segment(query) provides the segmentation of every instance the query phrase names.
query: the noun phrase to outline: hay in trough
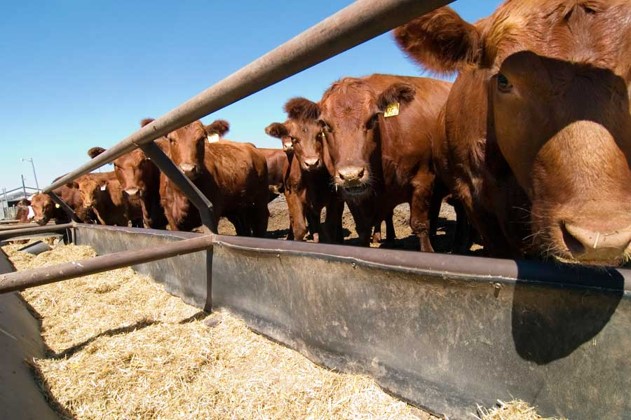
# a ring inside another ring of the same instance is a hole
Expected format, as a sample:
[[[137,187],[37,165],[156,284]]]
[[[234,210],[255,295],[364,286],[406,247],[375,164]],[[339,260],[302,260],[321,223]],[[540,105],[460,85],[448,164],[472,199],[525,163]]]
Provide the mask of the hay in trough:
[[[50,349],[47,359],[36,359],[32,363],[49,398],[63,415],[78,418],[339,418],[434,418],[428,414],[385,393],[369,377],[336,373],[315,365],[296,352],[272,342],[250,331],[242,321],[227,312],[220,312],[209,315],[170,295],[148,278],[127,268],[34,288],[23,292],[23,296],[41,318],[43,338]],[[59,245],[51,251],[34,256],[15,251],[18,247],[6,246],[5,250],[19,270],[86,258],[95,255],[89,247]]]
[[[491,409],[483,408],[485,407],[478,406],[479,419],[484,420],[539,420],[544,418],[537,414],[536,410],[526,402],[519,400],[514,400],[508,403],[498,400],[496,406]],[[553,420],[554,418],[549,419]]]

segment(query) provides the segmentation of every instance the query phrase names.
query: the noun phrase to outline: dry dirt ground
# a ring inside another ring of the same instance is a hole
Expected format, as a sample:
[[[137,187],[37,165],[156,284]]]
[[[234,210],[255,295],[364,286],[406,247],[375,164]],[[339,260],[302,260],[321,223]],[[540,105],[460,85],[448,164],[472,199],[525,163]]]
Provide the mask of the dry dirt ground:
[[[418,250],[419,246],[418,238],[412,234],[409,224],[409,204],[402,204],[396,207],[393,220],[396,234],[396,239],[392,245],[381,244],[372,244],[373,247],[388,247],[396,249],[413,250]],[[270,218],[268,224],[267,237],[277,239],[286,239],[289,232],[289,221],[287,205],[283,195],[269,203]],[[437,236],[433,244],[437,252],[448,252],[455,228],[455,213],[452,206],[443,202],[439,218]],[[343,216],[344,244],[351,245],[358,245],[358,238],[352,216],[346,205]],[[225,219],[221,219],[219,226],[219,234],[234,235],[235,231],[232,224]],[[382,223],[382,236],[385,240],[385,223]]]

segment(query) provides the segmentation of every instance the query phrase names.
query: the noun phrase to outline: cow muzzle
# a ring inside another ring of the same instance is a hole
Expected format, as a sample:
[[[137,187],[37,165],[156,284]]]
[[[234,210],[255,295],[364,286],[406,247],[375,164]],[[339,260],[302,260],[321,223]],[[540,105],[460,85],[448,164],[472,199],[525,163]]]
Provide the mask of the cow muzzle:
[[[185,175],[190,179],[195,179],[199,174],[198,168],[197,165],[186,163],[184,163],[179,165],[180,168]]]
[[[578,261],[583,263],[597,265],[619,265],[626,260],[631,252],[631,228],[605,233],[592,230],[566,221],[561,228],[563,241],[573,258]]]
[[[303,160],[303,166],[305,170],[310,171],[315,170],[321,167],[321,160],[318,158],[308,158]]]
[[[341,188],[344,194],[351,196],[361,196],[367,193],[370,190],[369,175],[367,168],[359,166],[349,166],[338,169],[335,181],[337,187]]]
[[[124,191],[130,196],[135,196],[140,192],[139,188],[129,188]]]

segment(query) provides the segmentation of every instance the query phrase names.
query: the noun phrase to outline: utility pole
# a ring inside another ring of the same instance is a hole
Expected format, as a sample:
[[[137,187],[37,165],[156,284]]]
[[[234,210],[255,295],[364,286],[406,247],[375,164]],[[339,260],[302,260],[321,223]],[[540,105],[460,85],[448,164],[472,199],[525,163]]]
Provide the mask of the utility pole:
[[[25,199],[27,196],[25,184],[24,177],[25,176],[21,175],[22,186]]]
[[[36,174],[36,172],[33,160],[32,158],[21,158],[22,162],[26,161],[30,161],[30,164],[31,162],[34,177],[37,191],[40,192],[40,191]]]
[[[3,187],[4,202],[2,206],[2,218],[4,219],[8,217],[7,210],[8,212],[8,202],[6,188]]]

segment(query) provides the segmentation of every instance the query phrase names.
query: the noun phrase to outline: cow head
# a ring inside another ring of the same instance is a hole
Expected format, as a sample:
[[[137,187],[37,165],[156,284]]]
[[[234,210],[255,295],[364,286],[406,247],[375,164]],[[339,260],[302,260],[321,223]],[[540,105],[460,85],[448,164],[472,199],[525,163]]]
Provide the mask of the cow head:
[[[54,217],[55,209],[55,204],[51,197],[47,194],[39,193],[32,196],[31,201],[31,206],[33,210],[34,214],[34,221],[39,225],[45,225]]]
[[[631,75],[631,3],[627,0],[537,0],[526,2],[507,1],[491,16],[473,25],[466,23],[450,8],[443,8],[415,20],[395,31],[396,38],[403,50],[430,70],[441,72],[461,71],[450,97],[474,88],[485,90],[486,103],[466,104],[471,113],[464,115],[451,115],[446,118],[474,118],[487,124],[486,140],[487,166],[505,167],[506,176],[514,178],[529,201],[529,221],[532,245],[535,252],[567,260],[598,264],[618,264],[627,259],[631,250],[631,116],[629,111]],[[491,164],[487,156],[495,156]]]
[[[78,187],[83,204],[86,209],[90,209],[96,206],[103,194],[107,194],[107,180],[96,176],[87,175],[78,179],[77,181]]]
[[[291,137],[287,128],[284,124],[275,122],[266,127],[265,130],[266,134],[281,139],[283,150],[287,153],[294,153],[293,143]]]
[[[159,172],[157,168],[141,150],[137,149],[113,161],[114,171],[123,191],[130,196],[142,196],[146,193],[148,184],[154,180]]]
[[[128,195],[132,197],[138,196],[142,196],[146,193],[148,184],[155,180],[159,172],[157,168],[144,153],[141,149],[136,149],[118,158],[113,161],[115,175],[120,183],[123,190]],[[99,154],[103,153],[105,149],[98,147],[93,147],[88,152],[88,154],[92,153],[91,157],[93,158]],[[154,119],[146,118],[141,121],[141,128],[150,123]],[[164,138],[155,141],[160,147],[164,147]]]
[[[325,136],[319,123],[320,111],[318,105],[304,98],[293,98],[287,102],[284,109],[288,115],[288,119],[284,124],[278,123],[274,123],[266,128],[266,133],[274,137],[280,138],[283,142],[283,148],[286,152],[290,151],[294,152],[295,156],[304,171],[312,171],[320,169],[324,167],[324,142]]]
[[[230,126],[228,122],[224,120],[215,120],[214,122],[204,127],[206,132],[208,141],[212,143],[219,141],[229,130]]]
[[[202,173],[204,165],[204,151],[207,134],[204,126],[200,121],[196,121],[169,133],[166,137],[168,141],[168,153],[171,159],[182,171],[189,179],[194,180]]]
[[[379,156],[381,134],[380,128],[384,126],[384,112],[394,104],[402,110],[413,100],[415,93],[414,87],[404,83],[394,83],[380,93],[364,80],[355,78],[345,78],[335,83],[324,94],[319,106],[321,112],[319,123],[326,140],[331,162],[333,179],[336,186],[348,199],[361,198],[371,192],[375,168],[380,165]]]

